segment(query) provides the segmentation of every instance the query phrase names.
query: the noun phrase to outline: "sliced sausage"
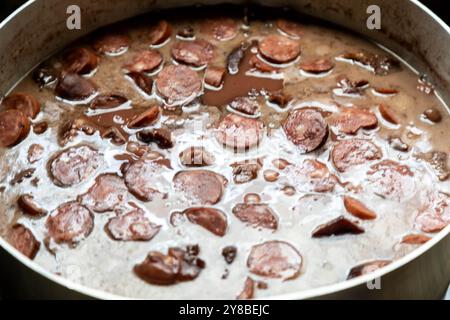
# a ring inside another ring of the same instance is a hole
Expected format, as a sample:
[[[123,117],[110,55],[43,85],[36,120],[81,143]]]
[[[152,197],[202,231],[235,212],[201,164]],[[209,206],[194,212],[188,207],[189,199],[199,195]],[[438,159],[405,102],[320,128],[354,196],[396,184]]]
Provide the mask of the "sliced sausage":
[[[149,40],[151,45],[157,46],[162,44],[170,37],[172,32],[172,28],[170,24],[166,21],[165,20],[161,20],[155,25],[151,28],[149,35]]]
[[[30,122],[28,118],[19,110],[12,109],[0,112],[0,147],[9,147],[13,146],[17,144],[21,141],[28,135],[30,128]]]
[[[427,200],[423,209],[419,213],[416,217],[415,222],[415,227],[424,232],[431,233],[435,233],[440,231],[446,227],[450,222],[450,197],[442,193],[432,193],[427,196]]]
[[[233,180],[236,184],[240,184],[249,182],[257,178],[259,172],[262,166],[261,160],[246,160],[230,164],[233,169]]]
[[[166,187],[166,183],[161,175],[164,166],[157,161],[150,161],[145,159],[141,159],[129,165],[125,173],[125,183],[129,191],[139,199],[143,201],[151,201],[156,197],[163,198],[167,198]]]
[[[160,109],[158,105],[155,105],[150,107],[145,111],[133,117],[128,123],[128,127],[133,129],[145,127],[150,125],[154,123],[158,120],[160,113]]]
[[[179,156],[181,164],[188,167],[200,167],[213,165],[215,161],[215,156],[210,153],[203,147],[192,146],[194,147],[189,147],[181,152]]]
[[[67,73],[60,78],[56,87],[55,90],[56,95],[63,99],[75,101],[86,99],[93,95],[96,91],[96,87],[90,80],[83,77],[75,73]]]
[[[155,142],[160,149],[169,149],[173,147],[173,142],[171,136],[171,131],[165,128],[160,128],[156,129],[146,129],[139,131],[136,135],[137,139],[142,142],[149,144]]]
[[[364,233],[364,229],[357,224],[358,223],[353,222],[342,216],[341,216],[328,222],[318,226],[312,233],[312,237],[317,238],[343,235],[350,234],[356,235],[359,234]]]
[[[162,55],[159,51],[151,49],[147,49],[138,53],[132,57],[130,61],[124,64],[123,68],[128,72],[137,72],[135,73],[144,72],[150,72],[156,69],[162,63],[163,59]]]
[[[317,59],[305,62],[300,63],[300,68],[304,71],[309,73],[318,74],[327,72],[333,69],[334,68],[334,64],[330,59],[326,59],[320,58],[322,59]]]
[[[182,213],[191,223],[196,224],[204,228],[214,234],[220,237],[224,236],[226,232],[228,224],[226,215],[221,211],[217,209],[213,208],[203,207],[193,207],[185,210]]]
[[[153,82],[152,78],[151,78],[142,72],[131,72],[126,75],[131,78],[137,87],[141,90],[147,95],[151,95],[152,94],[153,86]]]
[[[8,240],[12,246],[24,255],[30,259],[34,259],[40,248],[40,242],[36,239],[31,230],[24,226],[20,224],[16,224],[11,229],[8,236]]]
[[[46,132],[48,128],[48,123],[45,121],[41,121],[43,122],[40,122],[33,124],[33,132],[38,135],[42,134]]]
[[[49,166],[53,182],[57,185],[63,187],[69,187],[80,183],[91,177],[103,163],[101,155],[95,150],[87,146],[79,146],[77,147],[72,147],[62,152],[49,162]]]
[[[254,296],[255,287],[255,283],[253,279],[249,277],[247,277],[244,283],[244,287],[242,291],[240,292],[236,298],[238,300],[245,300],[252,299]]]
[[[123,96],[116,94],[102,94],[94,98],[90,105],[90,108],[95,110],[96,109],[110,109],[118,107],[124,104],[129,100]]]
[[[180,282],[194,280],[205,266],[204,261],[199,258],[197,252],[192,252],[179,248],[170,248],[167,255],[157,251],[150,251],[146,258],[142,263],[138,264],[134,267],[135,274],[140,278],[150,284],[161,285],[172,285]]]
[[[346,134],[355,134],[360,128],[367,129],[373,129],[377,127],[378,121],[374,113],[367,109],[361,108],[346,108],[337,114],[329,117],[328,119],[331,125],[336,128],[340,132]]]
[[[380,159],[382,155],[380,148],[371,142],[367,140],[359,139],[353,139],[349,140],[343,140],[338,142],[333,148],[331,155],[332,160],[334,165],[339,172],[344,172],[354,166],[364,164],[374,160]]]
[[[277,171],[268,169],[269,170],[265,170],[263,174],[264,175],[264,179],[268,182],[273,182],[277,181],[279,177],[279,173]]]
[[[229,18],[216,18],[212,19],[208,19],[202,24],[201,28],[201,32],[210,36],[219,41],[225,41],[230,40],[236,37],[239,31],[239,26],[236,20]]]
[[[344,196],[343,198],[343,202],[346,209],[346,210],[354,216],[364,220],[371,220],[376,218],[377,217],[376,213],[361,202],[358,200],[352,197],[348,196]]]
[[[258,48],[261,55],[270,62],[277,63],[286,63],[294,60],[300,55],[301,51],[299,43],[296,41],[280,35],[270,35],[258,42]]]
[[[21,111],[24,115],[30,118],[34,119],[40,111],[40,105],[36,99],[31,95],[24,93],[15,93],[10,95],[3,99],[2,105],[6,110],[13,109]]]
[[[348,52],[341,55],[341,58],[362,64],[363,66],[368,67],[377,75],[386,75],[400,68],[400,62],[396,59],[390,56],[377,54],[363,50],[359,50],[361,51]]]
[[[394,95],[399,93],[400,92],[396,89],[383,87],[376,87],[378,88],[373,88],[374,91],[379,94],[386,95]]]
[[[107,173],[108,174],[103,174],[97,177],[94,185],[90,188],[86,194],[80,196],[79,201],[85,206],[91,210],[99,213],[114,210],[114,208],[125,200],[128,192],[127,187],[126,187],[122,178],[115,174]]]
[[[391,107],[384,103],[382,103],[379,105],[379,109],[380,113],[385,120],[393,124],[397,125],[401,122],[400,121],[397,115],[392,109]]]
[[[229,104],[230,108],[244,114],[249,115],[256,115],[259,111],[260,107],[258,101],[254,99],[250,99],[249,97],[237,97]]]
[[[402,238],[401,243],[405,244],[420,245],[425,243],[432,239],[431,237],[421,234],[410,234],[406,235]]]
[[[255,69],[261,72],[268,73],[275,73],[279,71],[281,69],[267,63],[263,61],[256,55],[252,55],[249,60],[248,62],[249,66],[253,69]]]
[[[71,246],[75,246],[82,240],[87,237],[91,233],[94,226],[94,220],[92,214],[88,209],[77,202],[68,202],[58,207],[48,218],[46,222],[46,226],[48,231],[48,237],[56,243],[59,244],[67,244]]]
[[[298,251],[289,243],[281,241],[268,241],[263,243],[253,246],[247,260],[247,265],[251,273],[261,276],[271,278],[280,278],[284,280],[289,280],[298,277],[300,273],[302,265],[302,257]]]
[[[35,217],[39,217],[43,216],[47,214],[47,210],[46,210],[39,205],[31,194],[24,194],[18,197],[17,203],[20,209],[26,214]]]
[[[91,50],[87,48],[75,48],[68,53],[64,58],[63,67],[63,73],[88,74],[95,70],[97,68],[99,61],[99,57]]]
[[[177,61],[184,64],[192,66],[199,67],[203,66],[207,64],[214,58],[216,49],[214,45],[205,40],[201,39],[197,39],[192,41],[179,41],[174,44],[171,51],[172,57]]]
[[[157,225],[149,220],[142,209],[137,208],[129,212],[110,219],[105,228],[112,239],[119,241],[149,241],[157,235],[161,226]]]
[[[164,68],[159,74],[156,80],[156,87],[159,93],[166,101],[169,105],[187,103],[193,100],[200,93],[202,85],[201,84],[201,80],[197,73],[187,66],[179,65],[171,65]]]
[[[277,28],[284,33],[292,37],[297,38],[302,36],[304,32],[302,26],[298,23],[291,21],[283,19],[277,19],[276,24]]]
[[[278,219],[276,215],[273,211],[267,204],[253,203],[241,203],[233,207],[232,211],[235,216],[242,222],[255,228],[263,228],[273,230],[277,230],[278,226]]]
[[[374,260],[376,261],[372,261],[361,264],[352,268],[349,272],[347,279],[351,279],[371,273],[388,265],[393,261],[387,260]]]
[[[368,86],[369,82],[366,80],[351,81],[351,80],[344,76],[340,76],[336,79],[338,79],[337,85],[340,90],[335,90],[334,92],[339,95],[359,95],[359,96],[363,95],[364,91]]]
[[[295,187],[297,190],[305,192],[328,192],[333,190],[338,182],[337,177],[331,173],[326,165],[319,161],[311,159],[306,159],[300,164],[289,166],[286,169],[286,175],[291,185]]]
[[[29,148],[27,154],[27,159],[30,164],[35,163],[42,159],[45,150],[43,146],[39,144],[31,144]]]
[[[400,164],[391,160],[384,160],[371,166],[368,172],[367,171],[369,183],[373,188],[374,192],[381,197],[398,201],[407,199],[412,196],[415,190],[415,186],[414,175],[408,166]]]
[[[183,193],[187,200],[194,203],[202,205],[213,205],[220,201],[226,185],[228,181],[222,176],[209,170],[194,170],[190,171],[181,171],[176,174],[173,179],[173,183],[176,190]]]
[[[215,136],[219,143],[220,143],[226,147],[231,148],[237,151],[247,150],[258,145],[263,137],[263,123],[255,119],[246,118],[235,114],[228,114],[220,123],[217,129]]]
[[[212,66],[208,66],[205,71],[204,79],[205,83],[213,87],[218,88],[221,86],[224,80],[226,69],[222,67]]]
[[[118,55],[126,51],[130,45],[131,40],[129,36],[125,34],[106,34],[96,39],[93,45],[94,50],[102,54],[113,55]]]

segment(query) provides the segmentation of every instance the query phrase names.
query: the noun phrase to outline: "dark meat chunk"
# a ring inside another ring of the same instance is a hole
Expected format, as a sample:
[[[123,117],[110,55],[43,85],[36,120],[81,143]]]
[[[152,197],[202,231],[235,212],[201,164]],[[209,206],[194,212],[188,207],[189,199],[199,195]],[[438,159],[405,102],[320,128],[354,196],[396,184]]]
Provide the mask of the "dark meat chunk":
[[[227,246],[222,249],[222,255],[224,258],[227,264],[232,264],[234,261],[237,255],[237,248],[234,246]]]
[[[12,109],[0,112],[0,147],[4,148],[7,147],[11,147],[17,144],[27,137],[30,130],[30,121],[21,111]]]
[[[343,198],[343,202],[346,209],[346,210],[354,216],[364,220],[369,220],[376,219],[377,215],[374,211],[370,209],[360,201],[356,199],[349,196],[344,196]]]
[[[362,64],[363,66],[368,68],[377,75],[387,75],[396,70],[400,70],[400,62],[396,59],[390,56],[377,54],[363,50],[359,50],[361,51],[349,52],[342,55],[341,54],[341,58]]]
[[[2,104],[5,110],[13,109],[21,111],[25,116],[34,119],[40,111],[40,105],[34,96],[24,93],[15,93],[10,95],[3,99]]]
[[[342,216],[339,217],[319,226],[312,232],[312,236],[315,238],[327,237],[334,236],[338,236],[348,234],[352,234],[354,235],[364,233],[364,229],[355,223],[349,220]]]
[[[159,148],[162,149],[169,149],[173,147],[173,144],[171,136],[171,132],[167,129],[163,128],[158,128],[160,129],[146,129],[139,131],[136,135],[137,139],[142,142],[149,144],[152,143],[156,143]]]
[[[278,226],[278,219],[276,215],[273,211],[267,204],[253,203],[248,204],[243,202],[242,204],[237,204],[232,210],[233,214],[242,222],[255,228],[263,228],[273,230],[277,230]]]
[[[13,226],[8,235],[8,240],[12,246],[24,255],[30,259],[34,259],[40,248],[40,242],[36,239],[31,230],[21,224],[17,224]]]
[[[240,97],[236,98],[229,104],[230,108],[244,114],[249,115],[256,115],[259,111],[260,108],[257,100],[249,98],[250,97]]]
[[[150,107],[145,111],[138,115],[133,117],[128,123],[128,127],[133,129],[145,127],[155,123],[158,119],[160,114],[160,110],[159,106],[155,105]]]
[[[56,95],[63,99],[77,101],[86,99],[94,94],[96,90],[96,86],[89,80],[75,73],[67,73],[60,78],[56,87],[55,90]]]
[[[192,207],[184,210],[181,214],[187,217],[187,218],[191,223],[196,224],[204,228],[210,232],[220,237],[224,236],[226,232],[228,224],[226,215],[221,211],[217,209],[213,208],[203,207]]]
[[[218,88],[222,85],[225,75],[226,70],[222,67],[212,66],[208,66],[205,71],[204,79],[205,83],[213,87]]]
[[[109,109],[118,107],[124,104],[128,101],[128,99],[120,95],[116,94],[103,94],[96,97],[95,97],[93,101],[91,102],[90,107],[92,109]]]
[[[146,95],[150,95],[152,94],[153,84],[153,80],[142,72],[131,72],[126,75],[131,78],[138,88],[143,91]]]
[[[46,210],[39,205],[31,194],[24,194],[18,197],[17,203],[20,209],[26,214],[33,217],[39,217],[43,216],[47,214],[47,210]]]
[[[149,34],[149,40],[151,45],[157,46],[162,44],[170,37],[172,32],[172,28],[170,24],[166,21],[164,20],[160,20],[156,25],[152,26],[152,27]]]
[[[440,111],[438,109],[434,108],[427,108],[423,113],[423,117],[427,120],[433,123],[438,123],[442,121],[442,115]]]
[[[71,74],[73,73],[82,75],[83,74],[89,74],[97,68],[99,61],[99,57],[91,50],[87,48],[76,48],[71,50],[65,55],[63,63],[63,74]]]

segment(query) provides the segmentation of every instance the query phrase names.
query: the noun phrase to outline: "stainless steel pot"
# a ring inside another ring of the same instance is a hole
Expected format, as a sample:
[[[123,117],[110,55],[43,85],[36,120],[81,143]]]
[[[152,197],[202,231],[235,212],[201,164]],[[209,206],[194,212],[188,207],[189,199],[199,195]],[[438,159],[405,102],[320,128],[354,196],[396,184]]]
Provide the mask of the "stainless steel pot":
[[[169,8],[201,3],[207,5],[220,3],[224,0],[136,0],[132,1],[124,0],[30,0],[0,24],[0,93],[5,93],[36,64],[74,40],[102,26],[159,8]],[[392,50],[417,69],[434,80],[444,101],[450,102],[450,28],[418,1],[360,0],[256,0],[252,2],[268,6],[288,6],[295,10],[336,23],[374,40]],[[377,272],[345,282],[310,290],[273,297],[282,299],[333,298],[345,299],[350,298],[405,298],[442,298],[450,280],[450,225],[430,241],[408,255]],[[0,237],[0,287],[9,295],[31,298],[122,298],[76,284],[49,272],[21,255]],[[81,30],[67,30],[66,23],[68,5],[78,4],[82,12]],[[366,26],[368,5],[376,4],[381,8],[382,30],[369,30]],[[381,289],[369,289],[367,283],[381,277]],[[232,3],[247,3],[243,0],[227,0]]]

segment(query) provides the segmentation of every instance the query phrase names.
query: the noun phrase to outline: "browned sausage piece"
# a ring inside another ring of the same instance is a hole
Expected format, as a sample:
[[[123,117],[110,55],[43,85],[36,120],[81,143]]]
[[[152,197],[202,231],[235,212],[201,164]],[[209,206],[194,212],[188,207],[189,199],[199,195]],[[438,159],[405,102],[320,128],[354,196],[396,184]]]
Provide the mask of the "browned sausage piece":
[[[42,159],[42,158],[44,154],[44,150],[45,150],[43,146],[39,144],[31,144],[29,148],[27,154],[27,159],[30,164],[34,163]]]
[[[213,87],[218,88],[222,85],[224,78],[226,70],[222,67],[212,66],[208,66],[205,71],[204,79],[205,83]]]
[[[334,236],[338,236],[348,234],[355,234],[353,235],[364,233],[364,229],[356,223],[349,220],[342,216],[341,216],[328,222],[318,226],[312,233],[312,237],[317,238]]]
[[[350,279],[371,273],[377,270],[390,264],[393,261],[387,260],[377,260],[373,261],[367,262],[357,266],[353,267],[349,272],[347,279]]]
[[[236,184],[240,184],[249,182],[257,178],[259,172],[262,166],[260,159],[255,160],[246,160],[230,164],[233,169],[233,180]]]
[[[255,228],[264,228],[272,230],[277,230],[278,226],[278,219],[276,215],[273,211],[267,204],[253,203],[248,204],[246,203],[236,204],[232,210],[233,214],[242,222]]]
[[[95,97],[93,101],[91,102],[90,107],[92,109],[106,109],[115,108],[120,106],[124,104],[128,101],[128,99],[120,95],[116,94],[103,94],[96,97]]]
[[[423,117],[433,123],[437,123],[441,122],[442,118],[442,114],[441,113],[438,109],[434,108],[427,108],[423,113]]]
[[[425,208],[416,216],[415,223],[415,227],[419,229],[424,232],[431,233],[435,233],[440,231],[450,224],[450,197],[442,193],[431,193],[427,198],[427,202],[424,206]]]
[[[39,85],[39,88],[43,88],[51,85],[57,80],[58,76],[58,71],[54,68],[52,66],[48,66],[44,64],[39,66],[38,66],[32,75],[32,79]]]
[[[91,233],[94,226],[94,220],[92,214],[88,209],[77,202],[68,202],[58,207],[48,218],[46,222],[46,226],[48,230],[48,235],[51,240],[58,244],[67,244],[71,246],[75,246],[82,240],[87,237]]]
[[[130,61],[126,63],[123,67],[127,72],[150,72],[158,67],[163,62],[163,58],[160,52],[156,50],[151,49],[147,49],[138,53],[132,57]]]
[[[370,52],[363,50],[359,50],[361,51],[349,52],[342,55],[341,54],[341,58],[362,64],[363,66],[368,67],[377,75],[386,75],[400,68],[400,62],[396,59],[390,56],[386,55],[381,55]]]
[[[192,146],[194,147],[189,147],[181,152],[179,156],[181,164],[188,167],[198,167],[209,166],[213,164],[216,158],[203,147]]]
[[[243,117],[230,113],[221,121],[217,129],[215,136],[219,143],[229,148],[239,151],[246,150],[258,145],[263,137],[263,123],[257,120]]]
[[[159,93],[166,101],[169,105],[187,103],[193,100],[200,93],[202,85],[201,80],[197,73],[187,66],[179,65],[171,65],[164,68],[158,75],[156,82],[156,87]]]
[[[0,112],[0,147],[10,147],[17,144],[21,141],[28,135],[30,128],[30,121],[21,111],[12,109]]]
[[[289,94],[287,94],[281,90],[277,90],[275,91],[269,92],[267,99],[270,103],[275,104],[279,107],[281,108],[285,108],[288,104],[292,98]]]
[[[165,20],[161,20],[155,25],[151,28],[149,36],[150,44],[156,46],[163,44],[171,35],[172,31],[171,25],[166,21]]]
[[[423,244],[431,240],[431,237],[421,234],[410,234],[406,235],[402,238],[401,243],[406,244],[418,245]]]
[[[254,295],[255,284],[254,280],[249,277],[247,277],[245,281],[243,290],[240,292],[236,298],[238,300],[245,300],[252,299]]]
[[[142,209],[137,208],[129,212],[110,219],[105,228],[112,239],[119,241],[149,241],[156,236],[159,231],[161,226],[155,224],[150,221]]]
[[[89,74],[98,67],[99,57],[91,50],[87,48],[75,48],[68,53],[64,58],[63,67],[64,73]]]
[[[330,122],[331,126],[336,127],[339,132],[346,134],[355,134],[360,128],[367,129],[372,129],[377,127],[378,121],[374,113],[367,109],[361,108],[346,108],[337,114],[333,115],[328,118]]]
[[[156,161],[150,161],[143,159],[141,159],[129,165],[125,173],[125,183],[129,191],[139,199],[143,201],[151,201],[156,197],[164,198],[167,197],[164,186],[165,184],[161,175],[163,165]]]
[[[59,128],[58,133],[58,137],[60,145],[63,146],[69,142],[73,140],[73,138],[77,136],[79,131],[83,132],[87,135],[93,135],[99,128],[87,120],[87,118],[83,117],[79,118],[71,119],[62,124]]]
[[[69,187],[80,183],[92,176],[102,163],[102,157],[97,151],[87,146],[80,146],[76,147],[72,147],[60,153],[49,163],[52,179],[55,184],[62,187]]]
[[[254,99],[250,99],[249,97],[237,97],[229,104],[230,108],[244,114],[249,115],[256,115],[259,111],[260,107],[258,101]]]
[[[221,211],[217,209],[213,208],[203,207],[194,207],[186,209],[181,213],[185,215],[190,222],[201,226],[212,233],[220,237],[224,236],[226,232],[228,224],[226,215]]]
[[[207,64],[214,58],[216,49],[214,45],[205,40],[201,39],[190,41],[179,41],[174,44],[171,51],[173,58],[177,61],[184,64],[192,66],[199,67],[203,66]]]
[[[160,149],[168,149],[172,148],[174,144],[173,144],[171,136],[171,131],[166,128],[158,128],[156,129],[146,129],[139,131],[136,135],[137,139],[142,142],[149,144],[155,142]]]
[[[374,89],[376,93],[384,95],[394,95],[399,93],[399,91],[397,89],[381,87],[376,87],[378,88],[372,88]]]
[[[138,115],[133,117],[128,123],[128,127],[133,129],[145,127],[150,125],[156,122],[159,117],[160,113],[160,109],[159,106],[155,105],[149,108],[145,111]]]
[[[6,110],[11,109],[15,109],[20,111],[26,116],[30,118],[34,119],[40,111],[40,106],[37,100],[31,95],[24,93],[15,93],[10,95],[3,99],[2,104]]]
[[[113,55],[119,55],[127,50],[129,46],[131,41],[128,35],[124,34],[106,34],[96,39],[93,45],[94,50],[102,54]]]
[[[397,125],[401,122],[400,121],[398,117],[392,109],[392,108],[387,105],[387,104],[382,103],[379,105],[379,109],[380,113],[385,120],[393,124]]]
[[[281,241],[269,241],[253,246],[247,260],[247,265],[250,271],[251,272],[257,275],[270,278],[280,278],[284,280],[288,280],[296,278],[300,273],[302,265],[302,257],[298,251],[289,243]]]
[[[117,175],[112,173],[106,173],[97,177],[94,185],[90,188],[86,194],[80,196],[79,201],[85,206],[91,210],[99,213],[113,210],[118,205],[123,202],[126,198],[128,191],[123,179]]]
[[[229,18],[217,18],[213,19],[208,19],[203,22],[201,26],[201,32],[210,36],[217,40],[222,41],[226,41],[235,38],[239,31],[239,26],[236,20]]]
[[[281,69],[276,67],[275,67],[261,60],[257,55],[252,55],[254,56],[251,56],[248,62],[249,66],[253,69],[255,69],[261,72],[268,73],[274,73],[279,71]]]
[[[34,217],[38,217],[43,216],[47,214],[47,210],[46,210],[39,205],[31,194],[24,194],[18,197],[17,203],[21,210],[26,214]]]
[[[122,145],[126,143],[127,141],[127,137],[122,133],[120,129],[114,126],[110,126],[112,127],[107,128],[101,133],[101,137],[104,139],[109,139],[112,144],[118,145]]]
[[[83,77],[77,74],[73,73],[68,73],[60,78],[56,87],[55,90],[56,95],[64,99],[75,101],[82,100],[87,98],[93,95],[96,91],[96,87],[90,80]]]
[[[48,123],[45,121],[40,122],[35,124],[33,124],[33,132],[38,135],[45,133],[48,128]]]
[[[286,169],[286,175],[293,186],[299,191],[308,192],[312,191],[317,192],[328,192],[333,190],[338,181],[337,177],[331,173],[326,165],[319,161],[311,159],[306,159],[305,161],[297,165],[288,166]]]
[[[414,193],[415,188],[414,175],[408,166],[400,164],[391,160],[384,160],[371,166],[369,171],[367,173],[369,182],[378,196],[389,199],[398,200],[406,199]]]
[[[334,67],[334,63],[329,59],[318,59],[306,62],[304,62],[300,63],[300,67],[303,71],[315,74],[318,74],[327,72],[333,69]]]
[[[141,72],[131,72],[126,75],[131,78],[137,87],[145,93],[145,94],[150,95],[152,94],[153,84],[153,79]]]
[[[328,127],[319,110],[308,108],[302,108],[291,111],[283,127],[283,128],[289,140],[299,147],[301,153],[306,153],[310,152],[321,146],[326,140],[328,136]]]
[[[293,37],[297,38],[302,36],[303,34],[303,29],[301,25],[295,22],[283,19],[280,19],[276,21],[276,25],[280,31],[281,30],[284,33],[292,37]]]
[[[173,183],[176,190],[182,192],[188,200],[201,205],[213,205],[220,201],[227,181],[223,176],[208,170],[194,170],[190,171],[181,171],[176,174],[173,179]]]
[[[8,240],[12,246],[24,255],[30,259],[34,259],[40,247],[40,243],[35,237],[31,231],[26,227],[20,224],[16,224],[11,229],[8,236]]]
[[[356,199],[349,196],[344,196],[343,198],[343,202],[346,209],[346,210],[354,216],[364,220],[371,220],[376,218],[377,217],[376,213],[372,210],[366,207],[363,203]]]
[[[205,262],[198,257],[198,250],[184,250],[180,248],[170,248],[167,255],[157,251],[153,251],[149,252],[146,258],[142,263],[138,264],[134,267],[135,274],[140,278],[150,284],[163,285],[171,285],[180,282],[194,280],[205,266]]]
[[[280,35],[270,35],[259,41],[258,48],[262,56],[270,62],[277,63],[286,63],[294,60],[300,55],[301,51],[299,43],[296,41]]]
[[[334,165],[338,171],[343,172],[354,166],[364,164],[374,160],[380,159],[382,155],[380,148],[371,142],[367,140],[359,139],[353,139],[349,140],[343,140],[338,142],[333,148],[331,155],[332,160]]]
[[[227,246],[222,249],[222,255],[224,258],[227,264],[232,264],[234,261],[237,255],[237,247],[233,246]]]

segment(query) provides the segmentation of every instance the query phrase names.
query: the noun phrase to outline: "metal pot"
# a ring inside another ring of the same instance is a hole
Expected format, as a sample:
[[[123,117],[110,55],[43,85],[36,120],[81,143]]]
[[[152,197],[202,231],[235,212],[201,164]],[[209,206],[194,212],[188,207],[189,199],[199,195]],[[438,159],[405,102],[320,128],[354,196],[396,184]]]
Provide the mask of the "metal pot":
[[[450,28],[418,1],[360,0],[256,0],[252,2],[268,6],[287,6],[307,14],[327,20],[352,30],[378,42],[396,53],[422,73],[426,73],[435,82],[444,101],[450,101]],[[67,30],[66,23],[68,6],[75,3],[71,0],[30,0],[0,24],[0,92],[5,93],[34,66],[54,52],[83,35],[102,26],[158,8],[169,8],[197,4],[213,5],[222,2],[221,0],[163,0],[97,0],[76,0],[77,4],[81,9],[81,30]],[[411,253],[386,267],[371,274],[336,284],[310,290],[273,297],[285,299],[324,298],[360,298],[406,299],[417,298],[442,298],[450,280],[450,225],[430,241]],[[35,298],[123,298],[76,284],[49,272],[20,254],[0,237],[0,286],[9,296]],[[366,10],[374,1],[381,8],[382,26],[381,30],[369,30],[366,25],[368,15]],[[380,278],[381,287],[370,290],[366,284]],[[232,3],[246,3],[246,0],[227,0]]]

